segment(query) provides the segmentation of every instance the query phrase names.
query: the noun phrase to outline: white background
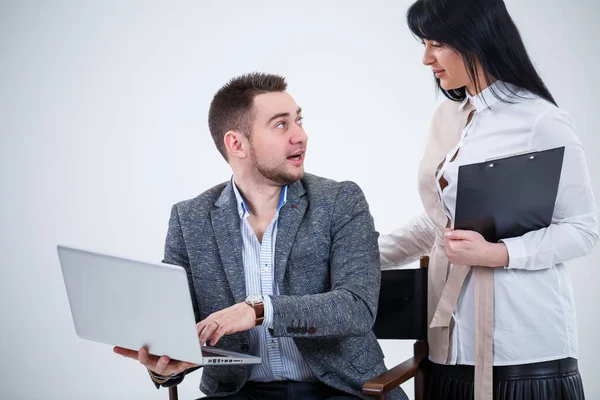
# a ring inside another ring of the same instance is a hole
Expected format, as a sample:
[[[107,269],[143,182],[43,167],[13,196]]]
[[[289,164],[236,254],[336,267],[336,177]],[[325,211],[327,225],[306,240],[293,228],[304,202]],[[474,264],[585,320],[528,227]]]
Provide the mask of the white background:
[[[433,112],[441,97],[436,97],[430,71],[421,65],[422,46],[406,28],[405,13],[411,1],[176,1],[0,1],[0,399],[166,399],[166,390],[155,391],[143,367],[111,353],[111,347],[81,340],[75,335],[55,247],[61,243],[149,260],[161,260],[170,207],[175,202],[192,197],[230,177],[230,170],[215,148],[207,129],[207,111],[214,92],[231,77],[251,71],[275,72],[288,77],[289,91],[305,111],[305,128],[310,138],[307,171],[339,180],[353,180],[363,188],[380,232],[388,231],[422,210],[416,187],[416,174]],[[571,112],[586,151],[596,197],[600,199],[600,114],[598,110],[598,4],[596,0],[507,0],[507,5],[542,76],[561,107]],[[598,364],[600,250],[596,249],[590,257],[570,262],[578,310],[581,370],[589,399],[600,399]],[[413,343],[383,343],[389,367],[411,355]],[[198,398],[199,371],[181,384],[181,399]]]

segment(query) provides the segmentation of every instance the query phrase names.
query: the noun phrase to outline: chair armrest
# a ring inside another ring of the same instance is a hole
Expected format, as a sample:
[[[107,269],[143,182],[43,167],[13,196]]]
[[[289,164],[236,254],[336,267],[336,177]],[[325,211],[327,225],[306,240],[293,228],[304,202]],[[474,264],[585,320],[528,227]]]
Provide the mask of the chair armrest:
[[[414,377],[415,377],[419,367],[419,363],[424,359],[418,356],[409,359],[393,368],[365,383],[362,388],[363,394],[375,396],[380,396],[399,386],[401,384]]]

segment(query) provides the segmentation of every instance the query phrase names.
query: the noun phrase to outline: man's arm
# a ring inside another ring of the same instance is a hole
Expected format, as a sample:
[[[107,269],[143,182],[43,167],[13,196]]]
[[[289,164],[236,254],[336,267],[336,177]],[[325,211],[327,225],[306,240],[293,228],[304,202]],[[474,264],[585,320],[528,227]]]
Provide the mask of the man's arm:
[[[353,182],[342,182],[338,191],[333,209],[332,222],[330,263],[331,291],[326,293],[301,296],[270,296],[273,315],[272,326],[267,326],[275,336],[314,337],[363,335],[372,329],[376,317],[381,275],[379,263],[378,236],[365,198],[360,188]],[[272,324],[267,315],[267,323]]]
[[[187,276],[196,322],[200,321],[199,312],[197,306],[197,301],[193,285],[193,278],[191,273],[191,269],[187,251],[181,228],[180,217],[180,210],[178,205],[174,205],[171,210],[169,225],[165,244],[164,257],[163,262],[169,264],[181,266],[186,270]]]

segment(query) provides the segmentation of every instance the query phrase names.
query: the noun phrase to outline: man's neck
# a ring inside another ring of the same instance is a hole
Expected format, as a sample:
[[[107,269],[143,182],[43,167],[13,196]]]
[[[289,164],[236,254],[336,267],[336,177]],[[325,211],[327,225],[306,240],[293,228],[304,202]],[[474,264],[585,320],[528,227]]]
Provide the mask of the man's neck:
[[[247,206],[250,211],[250,214],[259,219],[270,219],[275,212],[280,199],[282,186],[264,180],[257,182],[257,180],[246,177],[240,174],[234,174],[234,181]]]

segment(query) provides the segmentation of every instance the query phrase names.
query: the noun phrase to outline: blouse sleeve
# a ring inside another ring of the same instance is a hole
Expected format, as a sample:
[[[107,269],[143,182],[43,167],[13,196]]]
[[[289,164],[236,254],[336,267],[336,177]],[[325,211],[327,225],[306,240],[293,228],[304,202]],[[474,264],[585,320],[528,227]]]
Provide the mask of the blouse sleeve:
[[[565,146],[565,150],[561,175],[553,218],[549,227],[530,232],[522,236],[502,240],[507,246],[510,261],[507,268],[534,270],[551,268],[557,264],[589,254],[598,241],[598,209],[595,202],[583,148],[576,135],[573,121],[568,113],[557,108],[553,108],[541,115],[534,125],[529,145],[529,149],[542,150]]]
[[[412,262],[422,255],[430,252],[434,243],[436,226],[430,218],[427,213],[423,213],[413,218],[400,227],[387,234],[381,235],[378,240],[380,253],[381,268],[384,269]]]

